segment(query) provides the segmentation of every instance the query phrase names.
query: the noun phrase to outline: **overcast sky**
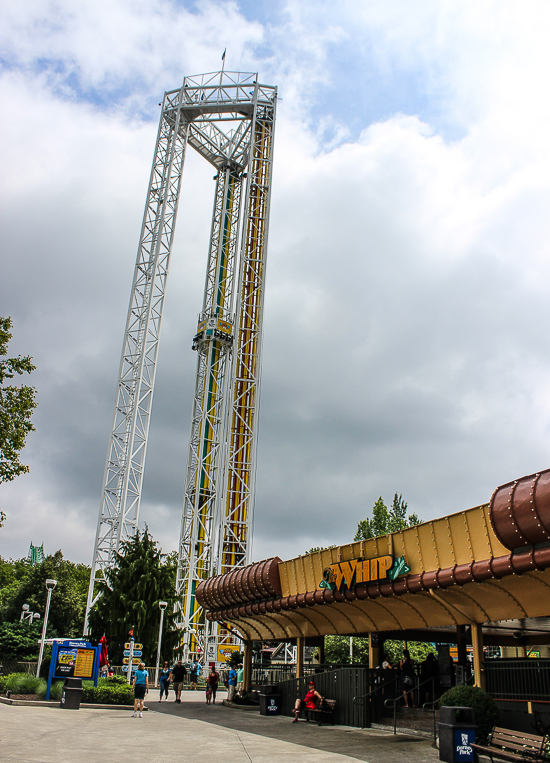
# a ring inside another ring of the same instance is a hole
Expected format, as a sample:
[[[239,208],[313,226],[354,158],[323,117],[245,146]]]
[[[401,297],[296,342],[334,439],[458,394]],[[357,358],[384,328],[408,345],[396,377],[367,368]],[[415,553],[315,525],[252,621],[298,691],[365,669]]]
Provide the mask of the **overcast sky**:
[[[486,503],[496,485],[550,466],[550,174],[549,143],[550,3],[543,1],[427,0],[172,2],[165,0],[30,0],[3,4],[1,28],[1,313],[14,319],[12,352],[33,355],[39,406],[23,457],[31,472],[0,488],[0,503],[8,518],[0,534],[0,555],[26,556],[31,541],[76,561],[91,562],[127,307],[163,91],[180,87],[183,76],[218,70],[227,46],[226,69],[259,73],[260,81],[279,87],[269,248],[253,558],[294,556],[313,546],[347,542],[380,494],[389,502],[396,490],[423,520]],[[201,304],[214,188],[211,166],[190,150],[187,156],[166,302],[140,518],[168,552],[178,545],[196,357],[190,346]]]

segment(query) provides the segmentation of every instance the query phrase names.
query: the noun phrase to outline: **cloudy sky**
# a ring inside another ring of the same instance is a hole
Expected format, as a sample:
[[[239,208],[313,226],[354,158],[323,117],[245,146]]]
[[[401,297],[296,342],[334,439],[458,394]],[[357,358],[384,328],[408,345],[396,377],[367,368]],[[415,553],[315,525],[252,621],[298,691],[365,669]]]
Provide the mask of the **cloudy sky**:
[[[265,319],[262,396],[253,557],[298,555],[313,545],[347,542],[380,494],[389,502],[397,490],[421,518],[429,519],[485,502],[498,484],[550,466],[550,176],[549,141],[550,5],[543,1],[435,0],[255,0],[202,2],[158,0],[30,0],[3,4],[1,24],[2,269],[0,314],[14,318],[12,352],[33,355],[39,404],[23,458],[31,472],[0,488],[0,503],[9,518],[0,534],[0,555],[25,556],[31,540],[76,561],[91,562],[128,300],[163,91],[178,88],[184,76],[218,70],[226,46],[226,69],[259,72],[260,81],[279,87]],[[195,367],[191,343],[201,302],[214,187],[211,167],[191,151],[187,157],[166,303],[140,520],[147,523],[165,551],[177,548]]]

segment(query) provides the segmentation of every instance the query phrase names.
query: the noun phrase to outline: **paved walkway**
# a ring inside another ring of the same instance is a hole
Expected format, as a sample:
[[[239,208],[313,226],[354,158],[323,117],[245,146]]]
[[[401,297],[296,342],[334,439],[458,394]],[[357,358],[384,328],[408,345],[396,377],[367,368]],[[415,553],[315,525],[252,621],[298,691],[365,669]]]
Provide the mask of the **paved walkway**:
[[[354,763],[360,761],[371,763],[430,763],[438,762],[438,754],[427,739],[378,731],[351,729],[344,727],[320,727],[302,722],[293,725],[287,717],[264,717],[255,712],[247,712],[225,707],[220,704],[206,706],[203,694],[185,692],[181,703],[148,701],[149,711],[140,719],[131,717],[131,712],[118,710],[82,709],[78,712],[53,708],[0,705],[0,746],[2,763],[145,763],[183,760],[190,763]]]

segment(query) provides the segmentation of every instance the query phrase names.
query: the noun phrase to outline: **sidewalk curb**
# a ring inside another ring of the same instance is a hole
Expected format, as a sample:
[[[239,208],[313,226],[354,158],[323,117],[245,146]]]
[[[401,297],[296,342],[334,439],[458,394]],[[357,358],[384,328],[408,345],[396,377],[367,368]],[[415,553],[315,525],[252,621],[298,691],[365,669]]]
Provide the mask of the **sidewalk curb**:
[[[60,702],[57,700],[39,701],[41,700],[27,700],[13,699],[0,696],[0,704],[25,706],[34,707],[45,707],[60,708]],[[80,707],[83,709],[124,710],[133,711],[133,705],[92,704],[90,703],[81,703]],[[147,711],[149,709],[144,706],[143,711]]]

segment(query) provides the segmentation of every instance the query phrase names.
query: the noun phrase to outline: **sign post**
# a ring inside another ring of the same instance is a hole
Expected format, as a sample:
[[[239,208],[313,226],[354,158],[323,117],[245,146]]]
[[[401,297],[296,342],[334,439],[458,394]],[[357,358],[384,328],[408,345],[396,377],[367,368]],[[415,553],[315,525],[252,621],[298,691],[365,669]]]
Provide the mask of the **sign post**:
[[[128,663],[128,674],[127,683],[131,685],[132,677],[131,679],[132,669],[132,664],[134,652],[134,638],[132,635],[130,643],[130,651]]]

